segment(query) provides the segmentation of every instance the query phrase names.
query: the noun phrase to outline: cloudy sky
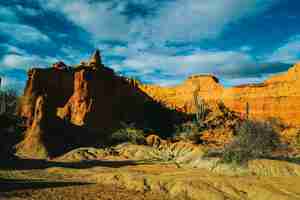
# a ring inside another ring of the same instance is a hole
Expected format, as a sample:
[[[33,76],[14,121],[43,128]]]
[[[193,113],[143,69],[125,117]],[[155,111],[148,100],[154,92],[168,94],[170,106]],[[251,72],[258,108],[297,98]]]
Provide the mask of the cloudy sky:
[[[81,60],[86,60],[95,48],[99,48],[102,52],[104,63],[122,74],[138,78],[148,83],[155,83],[163,85],[171,85],[179,83],[191,74],[210,73],[219,77],[222,83],[228,86],[251,82],[259,82],[271,75],[284,71],[293,63],[300,61],[300,1],[296,0],[63,0],[9,0],[0,2],[0,75],[5,77],[5,86],[22,88],[26,79],[26,71],[33,66],[46,67],[58,60],[64,60],[68,65],[77,64]]]

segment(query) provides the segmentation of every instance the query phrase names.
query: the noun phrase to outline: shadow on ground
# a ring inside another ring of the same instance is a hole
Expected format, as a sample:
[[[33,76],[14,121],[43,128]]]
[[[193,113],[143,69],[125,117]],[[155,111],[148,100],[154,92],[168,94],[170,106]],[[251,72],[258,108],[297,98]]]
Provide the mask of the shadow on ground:
[[[61,167],[66,168],[81,169],[85,169],[98,166],[101,167],[101,166],[106,167],[117,168],[127,166],[131,166],[140,165],[143,163],[138,163],[135,161],[125,160],[127,161],[108,161],[94,160],[75,162],[60,162],[44,160],[34,159],[20,159],[16,158],[14,159],[6,160],[5,162],[1,162],[0,165],[0,169],[5,170],[27,170],[40,169],[44,169],[52,167]]]
[[[19,190],[28,189],[34,189],[53,188],[62,187],[73,186],[88,185],[93,183],[69,182],[58,182],[50,181],[52,182],[40,180],[31,180],[25,179],[27,180],[11,179],[6,179],[0,178],[0,192],[7,192]]]

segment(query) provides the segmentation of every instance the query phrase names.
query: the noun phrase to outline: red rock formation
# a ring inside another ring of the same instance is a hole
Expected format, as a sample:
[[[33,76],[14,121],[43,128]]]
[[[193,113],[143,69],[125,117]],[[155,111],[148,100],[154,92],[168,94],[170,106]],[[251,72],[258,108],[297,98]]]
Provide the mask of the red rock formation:
[[[96,62],[91,62],[93,66],[81,64],[78,68],[57,70],[52,68],[46,69],[33,69],[29,71],[27,84],[19,110],[19,115],[27,119],[28,130],[26,133],[25,140],[18,146],[21,152],[33,143],[32,135],[36,135],[34,140],[38,141],[42,138],[42,143],[46,143],[47,149],[49,155],[59,154],[61,151],[53,151],[51,147],[57,147],[59,142],[62,149],[69,149],[69,146],[63,148],[62,142],[68,144],[72,147],[90,145],[104,139],[108,133],[117,128],[121,122],[134,122],[137,126],[150,128],[156,131],[164,130],[169,135],[174,124],[180,121],[186,116],[166,108],[151,99],[148,95],[138,88],[138,84],[115,74],[113,70],[105,67],[95,67]],[[41,126],[38,114],[39,107],[40,95],[49,97],[44,101],[47,106],[47,112],[42,112],[48,120]],[[39,133],[43,134],[47,136],[47,142],[45,142]]]
[[[194,113],[196,109],[194,102],[195,90],[212,108],[221,100],[227,107],[236,112],[245,113],[246,101],[250,106],[250,118],[265,119],[271,117],[279,118],[284,122],[294,126],[300,126],[300,103],[299,99],[300,91],[300,82],[298,78],[300,74],[300,65],[296,65],[286,73],[272,78],[259,85],[247,85],[225,89],[214,76],[204,75],[192,76],[180,85],[172,87],[163,87],[152,85],[146,85],[118,76],[110,69],[105,67],[101,62],[100,54],[96,53],[90,62],[83,63],[76,68],[56,70],[52,68],[46,69],[33,69],[29,71],[27,84],[19,111],[19,115],[26,118],[28,129],[25,140],[19,147],[25,148],[32,139],[31,135],[37,135],[36,140],[47,128],[47,136],[52,135],[47,140],[52,142],[46,142],[47,149],[54,149],[59,146],[57,140],[64,144],[71,144],[63,149],[69,149],[75,146],[83,146],[97,141],[97,137],[104,138],[104,132],[108,133],[118,126],[121,121],[134,122],[139,126],[151,128],[158,133],[168,135],[175,124],[189,117],[186,113]],[[47,111],[39,112],[40,104],[44,101],[47,106]],[[47,119],[43,126],[39,119],[40,112]],[[94,136],[89,140],[82,139],[90,132]],[[48,99],[40,100],[40,96],[47,96]]]
[[[223,86],[221,85],[216,77],[209,75],[196,75],[190,77],[182,84],[177,86],[171,87],[162,87],[154,85],[139,85],[140,88],[152,98],[170,108],[174,109],[188,113],[194,113],[196,108],[194,104],[194,92],[197,91],[198,95],[204,98],[205,102],[212,103],[219,100],[224,90]]]
[[[174,108],[180,110],[190,113],[195,112],[195,108],[193,105],[193,92],[197,89],[200,96],[207,102],[211,104],[212,102],[221,101],[230,109],[245,115],[247,102],[249,103],[250,111],[250,118],[260,119],[277,118],[292,126],[300,126],[300,64],[296,64],[287,72],[273,77],[260,84],[253,84],[238,86],[230,88],[225,88],[219,84],[217,79],[212,76],[194,76],[190,78],[182,84],[174,87],[162,87],[150,85],[141,85],[140,88],[146,93],[157,101],[161,102],[168,107]]]
[[[45,131],[47,124],[47,118],[50,117],[47,113],[46,97],[44,96],[37,96],[36,100],[33,117],[34,116],[32,124],[27,130],[25,135],[26,135],[25,139],[20,143],[16,146],[18,156],[26,156],[38,158],[44,158],[49,156],[49,154],[47,150],[45,142],[46,142],[43,138],[45,135]]]

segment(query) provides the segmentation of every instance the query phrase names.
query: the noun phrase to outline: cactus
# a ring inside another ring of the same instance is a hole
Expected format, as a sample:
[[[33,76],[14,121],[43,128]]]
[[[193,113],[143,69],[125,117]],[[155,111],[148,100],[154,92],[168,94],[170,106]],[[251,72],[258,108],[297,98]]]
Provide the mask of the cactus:
[[[249,118],[250,107],[248,102],[246,102],[246,119],[250,119]]]
[[[196,118],[197,122],[201,123],[202,122],[205,120],[207,112],[207,108],[205,103],[202,98],[198,95],[199,88],[194,91],[194,103],[197,110],[196,113]]]

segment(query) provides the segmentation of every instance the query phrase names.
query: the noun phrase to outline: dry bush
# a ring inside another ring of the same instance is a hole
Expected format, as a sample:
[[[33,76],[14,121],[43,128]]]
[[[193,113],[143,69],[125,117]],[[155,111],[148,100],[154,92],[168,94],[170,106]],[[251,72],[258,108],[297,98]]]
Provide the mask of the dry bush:
[[[173,137],[175,140],[190,141],[195,143],[198,144],[202,142],[201,137],[201,131],[203,130],[203,126],[197,122],[189,121],[191,122],[187,122],[175,127],[176,131]]]
[[[131,124],[121,123],[121,128],[114,132],[110,137],[110,143],[113,145],[129,142],[129,143],[138,144],[145,144],[146,142],[145,134],[143,130],[138,128],[136,128],[134,124]]]
[[[246,120],[236,129],[237,135],[233,142],[226,146],[224,150],[221,158],[221,162],[226,163],[231,163],[242,164],[252,159],[261,158],[265,157],[270,156],[275,149],[279,147],[280,143],[279,135],[272,126],[269,122],[260,122],[256,121]]]

